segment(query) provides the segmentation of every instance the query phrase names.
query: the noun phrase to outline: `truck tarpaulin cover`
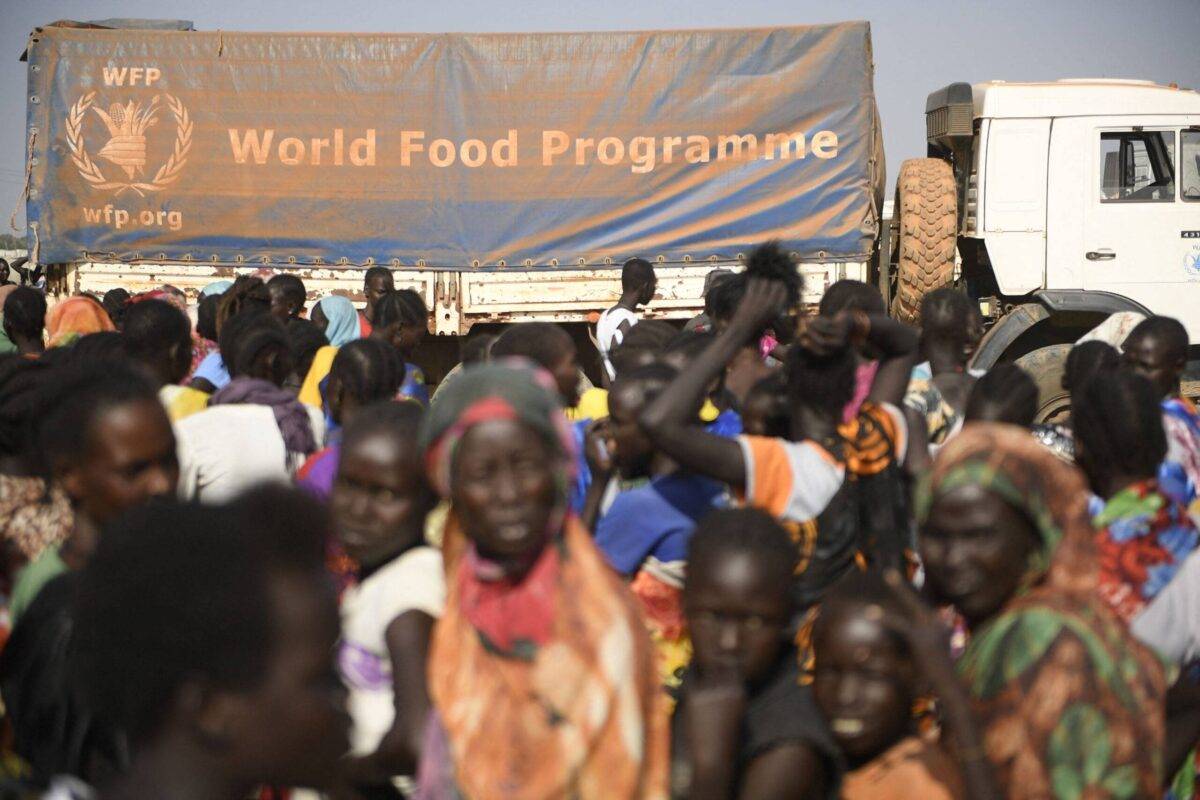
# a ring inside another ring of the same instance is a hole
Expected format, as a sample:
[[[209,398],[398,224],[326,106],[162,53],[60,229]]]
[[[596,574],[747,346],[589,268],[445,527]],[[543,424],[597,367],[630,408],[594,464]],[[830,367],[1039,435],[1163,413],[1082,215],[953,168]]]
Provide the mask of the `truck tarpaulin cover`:
[[[734,257],[766,239],[777,238],[809,260],[864,260],[877,227],[872,188],[881,167],[868,25],[863,23],[753,30],[473,35],[267,34],[46,27],[34,33],[29,47],[30,219],[42,263],[105,259],[257,261],[327,265],[379,263],[441,267],[540,267],[617,264],[634,255],[674,262]]]

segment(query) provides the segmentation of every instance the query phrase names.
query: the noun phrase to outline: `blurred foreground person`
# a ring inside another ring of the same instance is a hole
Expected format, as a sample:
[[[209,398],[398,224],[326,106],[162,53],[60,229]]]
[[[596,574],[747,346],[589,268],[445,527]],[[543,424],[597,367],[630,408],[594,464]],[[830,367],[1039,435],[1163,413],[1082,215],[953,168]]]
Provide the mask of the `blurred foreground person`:
[[[96,711],[124,731],[129,744],[129,769],[100,788],[101,800],[146,800],[150,798],[194,798],[198,800],[242,800],[259,784],[329,788],[337,783],[340,759],[348,745],[349,720],[333,657],[339,631],[335,596],[323,569],[323,542],[330,526],[319,505],[293,491],[269,489],[247,495],[228,508],[164,504],[135,511],[107,530],[91,563],[82,574],[75,606],[75,675],[83,695]]]

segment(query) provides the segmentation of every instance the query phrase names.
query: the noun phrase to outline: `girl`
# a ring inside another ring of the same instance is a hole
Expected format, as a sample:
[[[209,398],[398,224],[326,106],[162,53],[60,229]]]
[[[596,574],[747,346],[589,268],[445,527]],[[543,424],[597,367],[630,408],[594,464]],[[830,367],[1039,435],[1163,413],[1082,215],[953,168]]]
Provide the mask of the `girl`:
[[[331,503],[337,534],[343,548],[358,566],[357,585],[346,590],[341,603],[343,630],[339,653],[339,671],[350,692],[349,709],[354,720],[351,771],[355,783],[364,786],[387,784],[396,776],[414,774],[429,705],[425,673],[430,634],[443,609],[445,593],[440,552],[424,544],[424,522],[436,499],[425,478],[416,435],[422,412],[415,404],[385,402],[363,408],[346,428]]]
[[[692,537],[683,603],[695,657],[683,678],[680,700],[672,721],[672,796],[692,800],[724,798],[833,798],[839,772],[834,744],[812,701],[810,689],[799,685],[798,658],[790,642],[794,608],[790,588],[798,554],[786,530],[764,512],[756,510],[715,511],[701,522]]]

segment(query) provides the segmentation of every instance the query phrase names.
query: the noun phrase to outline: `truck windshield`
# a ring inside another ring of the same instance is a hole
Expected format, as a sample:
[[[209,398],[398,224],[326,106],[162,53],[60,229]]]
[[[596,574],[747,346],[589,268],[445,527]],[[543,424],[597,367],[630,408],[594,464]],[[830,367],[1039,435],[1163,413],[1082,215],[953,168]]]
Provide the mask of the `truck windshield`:
[[[1200,202],[1200,129],[1189,129],[1181,132],[1180,143],[1180,169],[1181,195],[1184,201],[1191,202]]]
[[[1174,131],[1131,131],[1101,132],[1101,175],[1100,196],[1101,202],[1171,202],[1175,200]]]

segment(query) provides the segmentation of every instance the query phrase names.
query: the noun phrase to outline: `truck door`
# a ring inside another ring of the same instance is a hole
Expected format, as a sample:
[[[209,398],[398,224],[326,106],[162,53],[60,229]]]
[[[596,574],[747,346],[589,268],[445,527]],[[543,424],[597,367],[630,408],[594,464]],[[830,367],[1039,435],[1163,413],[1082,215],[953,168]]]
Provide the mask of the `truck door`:
[[[1185,324],[1193,341],[1200,342],[1200,246],[1200,190],[1196,160],[1200,155],[1200,133],[1177,126],[1100,126],[1093,129],[1091,146],[1093,155],[1089,189],[1085,196],[1085,218],[1081,264],[1084,289],[1107,291],[1129,297],[1158,314],[1176,317]]]

